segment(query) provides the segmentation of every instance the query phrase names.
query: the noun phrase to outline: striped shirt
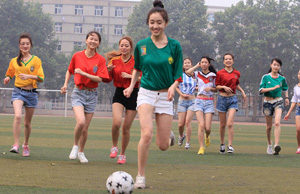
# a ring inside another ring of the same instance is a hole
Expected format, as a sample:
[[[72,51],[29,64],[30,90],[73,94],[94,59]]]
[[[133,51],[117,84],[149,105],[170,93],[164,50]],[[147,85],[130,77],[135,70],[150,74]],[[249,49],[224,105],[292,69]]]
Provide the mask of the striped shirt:
[[[192,76],[189,77],[186,73],[183,73],[182,75],[182,79],[183,81],[179,84],[179,88],[182,93],[185,94],[192,95],[194,94],[195,86],[196,88],[196,83]]]

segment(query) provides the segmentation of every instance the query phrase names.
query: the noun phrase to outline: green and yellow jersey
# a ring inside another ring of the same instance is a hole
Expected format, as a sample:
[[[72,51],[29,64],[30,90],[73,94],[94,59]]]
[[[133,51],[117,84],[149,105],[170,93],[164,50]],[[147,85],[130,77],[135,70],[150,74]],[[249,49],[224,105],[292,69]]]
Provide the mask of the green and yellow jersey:
[[[278,97],[282,97],[281,93],[286,91],[288,90],[288,86],[285,77],[279,74],[278,73],[278,77],[273,77],[272,78],[271,73],[268,73],[263,76],[260,83],[259,90],[260,91],[264,88],[271,88],[277,86],[275,85],[280,85],[280,88],[275,89],[275,90],[263,93],[265,97],[271,97],[275,98]]]

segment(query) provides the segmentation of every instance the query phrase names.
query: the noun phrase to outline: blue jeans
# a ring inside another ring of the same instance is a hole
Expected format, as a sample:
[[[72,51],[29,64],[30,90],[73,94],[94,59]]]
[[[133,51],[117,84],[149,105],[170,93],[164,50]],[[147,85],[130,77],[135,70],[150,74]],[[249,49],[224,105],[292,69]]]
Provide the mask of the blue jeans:
[[[275,110],[278,109],[282,109],[282,111],[284,107],[283,106],[283,102],[282,98],[278,100],[266,101],[264,101],[263,106],[263,112],[265,116],[273,116]]]
[[[81,90],[75,87],[73,90],[71,97],[72,105],[72,107],[80,106],[84,107],[84,112],[89,113],[94,113],[95,111],[96,106],[97,102],[97,91],[95,91]]]
[[[22,100],[24,102],[24,106],[27,107],[32,108],[36,108],[36,107],[38,103],[38,92],[34,90],[36,89],[30,90],[24,90],[20,88],[16,87],[14,87],[14,89],[12,93],[11,102],[11,103],[16,100]]]
[[[195,105],[194,107],[195,101],[195,99],[190,100],[186,100],[180,99],[178,101],[178,112],[187,112],[188,110],[193,111],[195,111]]]
[[[238,110],[238,99],[236,95],[232,96],[229,96],[227,97],[219,95],[218,98],[216,109],[219,111],[217,112],[226,112],[230,109],[236,109],[237,112]]]
[[[297,105],[297,107],[295,113],[296,116],[300,116],[300,106]]]

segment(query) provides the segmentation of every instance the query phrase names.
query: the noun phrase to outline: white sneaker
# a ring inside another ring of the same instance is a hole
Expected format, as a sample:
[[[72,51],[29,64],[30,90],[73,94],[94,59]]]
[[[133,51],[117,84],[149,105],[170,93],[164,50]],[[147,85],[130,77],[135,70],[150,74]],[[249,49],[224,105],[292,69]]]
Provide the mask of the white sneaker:
[[[268,145],[267,150],[267,154],[272,155],[273,153],[273,149],[272,144],[270,145]]]
[[[188,143],[185,144],[185,149],[188,149],[186,150],[190,149],[190,144]]]
[[[78,158],[81,163],[88,163],[88,161],[84,154],[84,152],[78,152]]]
[[[71,152],[69,156],[69,159],[73,160],[77,158],[78,154],[78,146],[74,145]]]
[[[179,134],[178,141],[178,145],[181,146],[182,145],[184,140],[186,137],[185,133],[184,135],[183,133],[183,137],[179,137],[181,136]]]
[[[227,148],[227,153],[234,153],[234,149],[230,144]]]
[[[175,136],[173,132],[174,131],[171,131],[170,136],[170,141],[169,142],[170,146],[174,146],[175,142]]]
[[[137,189],[144,189],[145,187],[145,177],[143,176],[137,175],[136,178],[136,180],[134,184],[134,188]]]

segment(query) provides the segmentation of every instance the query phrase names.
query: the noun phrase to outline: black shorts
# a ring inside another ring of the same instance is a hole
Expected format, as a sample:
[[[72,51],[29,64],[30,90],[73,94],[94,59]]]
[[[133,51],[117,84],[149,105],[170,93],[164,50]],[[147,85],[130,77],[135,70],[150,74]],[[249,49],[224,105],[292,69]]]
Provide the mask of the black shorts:
[[[118,87],[117,89],[116,87],[115,93],[113,97],[113,103],[119,103],[123,105],[127,110],[136,110],[137,104],[137,100],[138,90],[140,89],[136,88],[135,87],[130,97],[128,98],[124,96],[123,92],[124,88],[122,88]]]

